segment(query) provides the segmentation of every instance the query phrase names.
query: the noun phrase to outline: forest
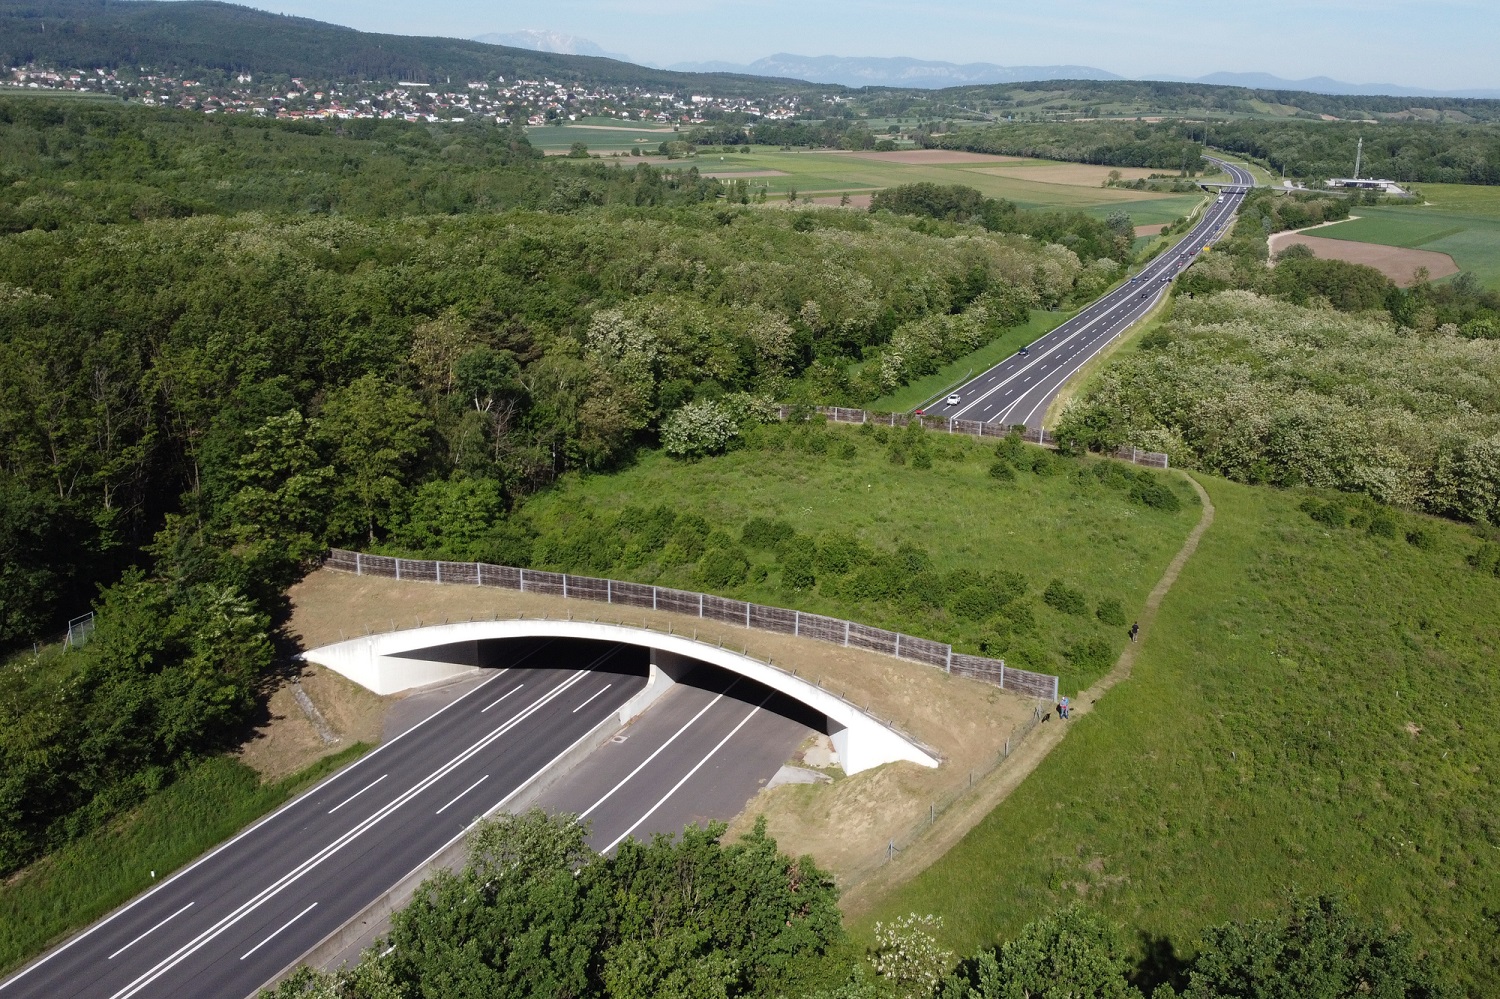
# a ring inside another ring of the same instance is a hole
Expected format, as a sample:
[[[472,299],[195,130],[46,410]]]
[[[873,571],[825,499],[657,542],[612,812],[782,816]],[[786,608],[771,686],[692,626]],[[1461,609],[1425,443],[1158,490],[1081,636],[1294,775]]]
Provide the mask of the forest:
[[[944,134],[926,136],[923,141],[936,147],[1119,166],[1194,170],[1206,139],[1207,145],[1256,158],[1293,178],[1315,181],[1353,174],[1358,140],[1363,139],[1362,177],[1384,177],[1408,183],[1500,184],[1500,124],[1469,125],[1395,121],[1377,123],[1302,121],[1235,120],[1226,122],[1075,122],[999,124],[980,127],[965,126]]]
[[[692,172],[539,160],[521,134],[494,128],[229,122],[187,114],[26,102],[0,105],[6,228],[0,256],[0,642],[15,650],[97,603],[100,629],[89,647],[0,675],[0,870],[12,870],[170,782],[182,766],[233,741],[268,677],[283,589],[329,544],[368,546],[385,540],[426,483],[464,480],[493,493],[501,513],[570,469],[609,470],[701,413],[723,409],[752,422],[769,398],[810,398],[898,341],[907,345],[887,381],[922,370],[914,346],[945,330],[934,350],[991,338],[1039,308],[1088,297],[1118,269],[1115,241],[1060,246],[1015,233],[888,213],[787,212],[731,203],[729,190]]]

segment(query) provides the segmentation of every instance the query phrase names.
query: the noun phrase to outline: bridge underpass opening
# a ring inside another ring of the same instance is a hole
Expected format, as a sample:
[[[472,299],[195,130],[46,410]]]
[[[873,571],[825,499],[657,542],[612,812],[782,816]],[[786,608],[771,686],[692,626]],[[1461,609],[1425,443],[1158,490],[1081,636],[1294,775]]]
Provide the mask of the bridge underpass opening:
[[[825,715],[789,695],[720,666],[654,648],[595,639],[519,637],[475,640],[409,650],[396,657],[423,663],[450,661],[497,673],[478,700],[498,708],[529,687],[556,682],[558,673],[586,672],[604,681],[572,698],[560,698],[552,709],[560,725],[586,701],[608,696],[621,706],[614,723],[592,740],[585,755],[553,775],[526,801],[554,813],[576,813],[587,824],[591,846],[607,852],[628,835],[643,840],[656,833],[679,834],[684,826],[731,820],[813,735],[829,736],[840,728]]]

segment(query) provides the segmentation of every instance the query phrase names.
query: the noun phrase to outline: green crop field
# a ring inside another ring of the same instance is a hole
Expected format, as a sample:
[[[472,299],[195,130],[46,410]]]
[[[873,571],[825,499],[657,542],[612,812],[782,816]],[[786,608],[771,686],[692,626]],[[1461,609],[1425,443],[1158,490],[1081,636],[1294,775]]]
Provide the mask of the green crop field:
[[[782,555],[751,549],[743,554],[764,571],[737,583],[710,587],[728,596],[844,617],[956,644],[964,650],[1004,656],[1014,665],[1060,675],[1067,691],[1086,685],[1109,668],[1126,639],[1124,624],[1107,625],[1095,613],[1100,600],[1118,599],[1125,618],[1136,613],[1201,513],[1195,493],[1173,473],[1146,473],[1169,487],[1182,505],[1172,512],[1135,503],[1118,485],[1103,484],[1093,470],[1124,467],[1100,460],[1049,459],[1038,447],[1023,450],[1046,461],[1043,471],[1021,471],[1004,481],[990,475],[995,443],[919,431],[927,461],[916,450],[897,451],[912,446],[908,432],[834,425],[797,427],[778,424],[757,429],[747,447],[696,463],[645,453],[634,466],[611,475],[567,476],[557,488],[531,499],[521,511],[546,540],[544,566],[695,589],[707,585],[672,546],[588,561],[589,538],[620,536],[608,521],[626,507],[667,503],[678,515],[699,514],[725,537],[700,543],[706,549],[738,543],[744,523],[752,516],[779,519],[820,545],[846,531],[872,550],[889,552],[906,542],[927,550],[933,573],[1014,571],[1025,578],[1027,590],[1002,612],[965,617],[942,604],[945,585],[934,578],[925,591],[886,598],[869,597],[858,566],[819,576],[815,587],[788,588]],[[1040,598],[1054,578],[1083,592],[1088,607],[1064,614]],[[1107,646],[1086,663],[1067,651],[1094,639]]]
[[[1500,199],[1466,196],[1427,206],[1391,206],[1359,207],[1354,210],[1360,218],[1316,230],[1314,235],[1337,239],[1435,251],[1449,254],[1462,270],[1471,272],[1486,285],[1500,288]]]
[[[1316,522],[1297,508],[1302,495],[1202,478],[1217,507],[1216,519],[1165,602],[1128,681],[1114,688],[1007,800],[936,864],[882,902],[861,927],[911,911],[943,914],[947,944],[966,954],[1069,902],[1081,900],[1121,926],[1142,952],[1192,954],[1199,928],[1224,920],[1272,916],[1288,889],[1343,892],[1356,909],[1405,928],[1474,996],[1500,995],[1500,836],[1494,776],[1500,769],[1500,578],[1466,564],[1480,542],[1462,526],[1401,514],[1393,538]]]

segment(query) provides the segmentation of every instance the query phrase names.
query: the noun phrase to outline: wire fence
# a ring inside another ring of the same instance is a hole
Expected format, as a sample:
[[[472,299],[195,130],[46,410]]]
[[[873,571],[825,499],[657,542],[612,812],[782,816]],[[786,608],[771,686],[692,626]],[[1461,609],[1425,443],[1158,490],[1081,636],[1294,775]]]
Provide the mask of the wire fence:
[[[810,639],[870,651],[944,670],[948,674],[970,677],[1015,693],[1057,701],[1058,677],[1005,666],[1005,662],[955,652],[950,645],[832,617],[750,603],[719,596],[631,582],[496,565],[408,559],[332,549],[323,563],[327,568],[364,575],[443,584],[494,587],[544,595],[683,614],[754,630]]]
[[[783,405],[776,407],[779,419],[785,421],[806,413],[818,413],[833,422],[894,427],[904,427],[916,423],[928,430],[981,437],[1006,437],[1014,430],[1018,430],[1023,441],[1047,447],[1057,447],[1057,438],[1044,429],[1017,425],[1013,427],[994,422],[955,419],[904,413],[876,413],[860,409],[824,406],[804,408]],[[1169,456],[1161,452],[1146,451],[1126,444],[1113,452],[1112,457],[1139,465],[1164,469],[1169,467]]]
[[[1034,707],[1031,716],[1016,726],[999,751],[981,768],[970,770],[966,782],[930,802],[927,812],[910,822],[892,837],[881,852],[842,872],[845,889],[864,880],[913,844],[942,817],[964,798],[980,782],[1004,764],[1046,715],[1046,710],[1039,705]]]

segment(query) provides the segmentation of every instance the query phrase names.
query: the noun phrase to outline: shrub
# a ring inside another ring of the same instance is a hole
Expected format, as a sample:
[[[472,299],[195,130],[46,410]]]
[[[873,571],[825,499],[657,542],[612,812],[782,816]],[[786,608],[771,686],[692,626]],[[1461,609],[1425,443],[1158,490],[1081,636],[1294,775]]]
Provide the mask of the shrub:
[[[1178,512],[1181,508],[1181,501],[1175,492],[1164,482],[1155,476],[1145,472],[1138,472],[1133,477],[1133,481],[1128,491],[1128,497],[1133,501],[1154,509],[1158,509],[1167,512]]]
[[[745,580],[749,567],[749,563],[742,550],[735,546],[728,547],[714,547],[705,552],[699,561],[694,573],[695,582],[699,585],[712,590],[722,590],[738,585]]]
[[[714,400],[688,402],[666,418],[661,425],[661,440],[664,451],[676,457],[697,458],[722,452],[739,433],[739,424],[727,407]]]
[[[824,536],[817,547],[817,567],[824,574],[843,575],[868,562],[870,555],[869,550],[852,535],[840,532],[834,532]]]
[[[1380,510],[1371,515],[1366,529],[1370,535],[1385,538],[1396,538],[1398,531],[1398,524],[1396,518],[1388,511]]]
[[[1098,636],[1071,644],[1065,654],[1070,663],[1081,670],[1102,670],[1110,665],[1112,658],[1112,650],[1108,642]]]
[[[1419,527],[1408,531],[1405,536],[1407,543],[1419,549],[1430,550],[1435,546],[1435,537],[1431,532]]]
[[[794,591],[810,589],[816,584],[815,564],[812,553],[804,549],[789,552],[781,559],[781,584],[784,589]]]
[[[932,455],[929,449],[924,448],[915,451],[913,455],[911,464],[914,469],[923,470],[931,469],[932,465]]]
[[[1001,609],[1003,601],[998,595],[988,588],[976,585],[968,587],[952,595],[947,602],[948,609],[961,618],[972,620],[981,620],[989,617]]]
[[[851,460],[857,457],[857,448],[852,442],[846,441],[840,447],[838,455],[841,459],[847,460]]]
[[[1000,482],[1013,482],[1016,478],[1016,473],[1013,467],[1009,464],[1002,460],[996,460],[989,466],[989,475],[996,480]]]
[[[1100,601],[1096,610],[1096,617],[1104,624],[1114,626],[1121,626],[1125,624],[1126,618],[1119,598],[1107,598]]]
[[[753,550],[774,551],[783,543],[795,535],[795,529],[789,524],[778,519],[759,517],[753,517],[746,522],[741,531],[741,544]]]
[[[1061,612],[1073,615],[1081,615],[1087,613],[1087,602],[1083,593],[1067,585],[1060,580],[1054,579],[1049,584],[1043,594],[1043,599],[1048,605]]]

